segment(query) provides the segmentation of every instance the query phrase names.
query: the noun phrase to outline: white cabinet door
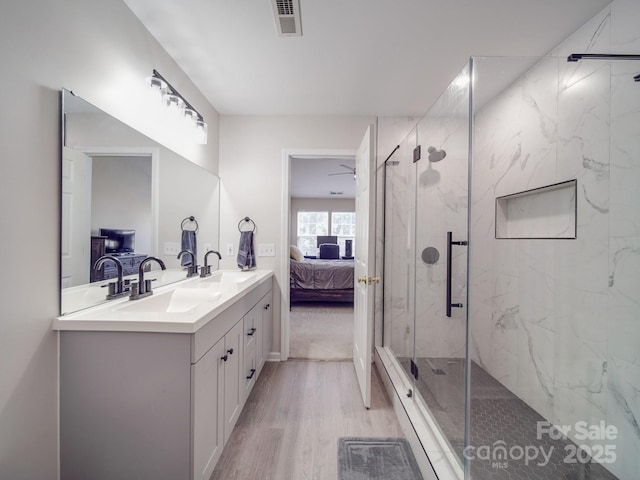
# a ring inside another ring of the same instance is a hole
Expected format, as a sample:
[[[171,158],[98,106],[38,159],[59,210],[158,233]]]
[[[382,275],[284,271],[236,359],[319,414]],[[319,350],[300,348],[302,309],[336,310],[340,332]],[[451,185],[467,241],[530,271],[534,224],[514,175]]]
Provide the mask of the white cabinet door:
[[[263,351],[264,324],[263,319],[264,306],[261,301],[255,308],[256,310],[256,321],[257,327],[255,343],[255,359],[256,369],[255,378],[257,379],[261,371],[263,364],[264,364]]]
[[[224,368],[224,444],[226,444],[229,438],[241,411],[241,406],[242,394],[240,377],[242,373],[242,364],[243,322],[239,321],[224,337],[224,342],[225,348],[222,356]]]
[[[255,383],[257,375],[256,352],[256,344],[258,329],[260,325],[262,312],[258,304],[251,309],[245,316],[243,320],[244,326],[244,364],[243,373],[241,377],[241,381],[243,385],[243,405]]]
[[[271,351],[273,334],[273,316],[271,304],[272,302],[272,293],[271,291],[261,300],[260,304],[262,312],[262,346],[260,358],[258,364],[258,374],[260,373]]]
[[[194,464],[193,473],[194,480],[208,480],[213,472],[216,463],[222,452],[224,444],[223,414],[224,390],[224,363],[221,358],[224,354],[225,341],[221,339],[192,367],[193,399],[192,427],[193,435],[193,460]]]

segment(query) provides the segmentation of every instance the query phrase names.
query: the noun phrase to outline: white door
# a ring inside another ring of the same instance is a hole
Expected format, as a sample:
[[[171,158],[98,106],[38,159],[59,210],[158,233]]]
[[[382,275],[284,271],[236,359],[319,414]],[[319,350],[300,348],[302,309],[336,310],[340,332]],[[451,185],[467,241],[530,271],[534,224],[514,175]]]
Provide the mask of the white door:
[[[89,283],[90,276],[91,214],[91,159],[83,153],[68,147],[63,147],[62,176],[62,205],[61,264],[62,288]]]
[[[370,408],[372,351],[373,345],[373,314],[374,300],[373,293],[375,253],[369,242],[375,238],[375,175],[375,164],[373,140],[373,126],[369,126],[366,132],[356,155],[356,215],[354,309],[354,334],[353,357],[356,372],[365,407]]]

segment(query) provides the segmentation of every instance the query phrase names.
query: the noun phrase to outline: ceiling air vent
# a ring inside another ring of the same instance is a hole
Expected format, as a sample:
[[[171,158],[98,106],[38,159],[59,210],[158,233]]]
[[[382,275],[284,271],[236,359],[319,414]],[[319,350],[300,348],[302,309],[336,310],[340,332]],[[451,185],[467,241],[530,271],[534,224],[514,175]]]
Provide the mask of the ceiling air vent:
[[[300,15],[299,0],[271,0],[275,20],[276,30],[279,36],[301,36],[302,34]]]

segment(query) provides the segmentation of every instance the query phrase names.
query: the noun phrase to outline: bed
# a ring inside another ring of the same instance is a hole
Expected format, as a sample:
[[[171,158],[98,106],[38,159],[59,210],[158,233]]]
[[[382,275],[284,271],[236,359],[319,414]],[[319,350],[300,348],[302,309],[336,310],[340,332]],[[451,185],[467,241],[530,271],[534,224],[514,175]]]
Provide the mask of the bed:
[[[330,302],[353,303],[354,297],[354,259],[345,260],[305,259],[298,261],[290,259],[290,303],[309,302]]]

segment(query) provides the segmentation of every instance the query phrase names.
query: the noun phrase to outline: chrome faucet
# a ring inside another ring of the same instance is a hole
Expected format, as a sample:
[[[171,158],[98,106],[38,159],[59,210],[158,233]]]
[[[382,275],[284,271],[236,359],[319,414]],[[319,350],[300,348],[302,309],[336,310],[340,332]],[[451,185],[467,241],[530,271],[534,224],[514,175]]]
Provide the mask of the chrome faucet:
[[[154,280],[144,280],[144,269],[149,262],[154,261],[159,264],[162,270],[167,269],[163,261],[156,257],[150,256],[143,259],[139,266],[138,277],[138,283],[131,283],[131,289],[130,300],[135,300],[149,296],[153,294],[151,283]]]
[[[198,274],[198,266],[196,263],[196,259],[194,254],[193,251],[186,249],[187,250],[183,250],[178,253],[177,258],[180,259],[183,254],[189,254],[191,257],[191,263],[187,268],[187,278],[193,277],[194,276]]]
[[[128,284],[126,287],[123,278],[123,266],[121,262],[117,257],[110,255],[106,255],[97,259],[92,269],[97,270],[101,269],[106,261],[112,261],[115,265],[117,269],[117,281],[108,283],[108,293],[105,299],[110,300],[124,296],[128,294]]]
[[[210,250],[205,254],[204,259],[204,266],[201,267],[200,276],[201,278],[207,277],[211,275],[211,265],[208,265],[208,256],[213,253],[217,255],[220,261],[221,259],[221,255],[218,251],[212,250]]]

